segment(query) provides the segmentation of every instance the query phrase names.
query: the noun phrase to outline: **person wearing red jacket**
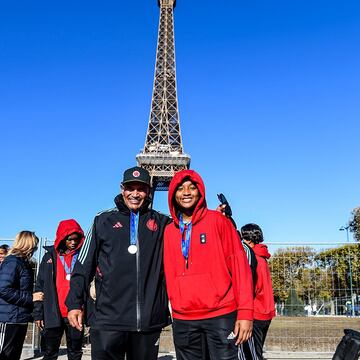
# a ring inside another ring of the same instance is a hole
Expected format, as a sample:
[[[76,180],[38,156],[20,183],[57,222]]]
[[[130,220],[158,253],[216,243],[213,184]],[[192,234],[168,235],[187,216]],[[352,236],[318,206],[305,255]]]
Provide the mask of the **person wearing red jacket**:
[[[255,254],[257,260],[255,288],[254,309],[254,319],[253,336],[255,344],[256,353],[259,360],[263,360],[263,348],[268,330],[272,319],[275,315],[275,308],[271,276],[269,266],[267,262],[271,255],[270,254],[266,245],[261,243],[264,241],[261,228],[256,224],[251,223],[243,226],[240,232],[243,241],[251,247]]]
[[[71,327],[67,318],[68,312],[65,302],[67,296],[70,288],[70,280],[74,266],[78,256],[79,251],[84,241],[84,232],[78,223],[73,219],[60,221],[57,230],[54,245],[44,247],[47,252],[43,257],[39,268],[39,272],[35,287],[34,300],[34,310],[33,315],[35,322],[42,332],[42,340],[44,360],[53,360],[57,359],[61,341],[64,331],[66,335],[68,360],[80,360],[82,356],[82,352],[83,332]]]
[[[210,357],[214,359],[238,359],[238,345],[251,337],[253,314],[253,288],[251,271],[244,250],[239,241],[238,235],[230,221],[218,211],[209,210],[206,204],[204,183],[199,174],[192,170],[184,170],[176,173],[169,186],[168,202],[173,222],[165,227],[164,240],[164,268],[168,295],[171,304],[173,319],[173,334],[177,360],[197,360],[202,358],[202,334],[206,337]]]

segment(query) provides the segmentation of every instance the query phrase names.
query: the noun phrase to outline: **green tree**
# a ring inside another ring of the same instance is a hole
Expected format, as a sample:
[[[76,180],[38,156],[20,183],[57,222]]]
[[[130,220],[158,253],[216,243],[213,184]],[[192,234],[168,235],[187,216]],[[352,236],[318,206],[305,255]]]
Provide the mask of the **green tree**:
[[[356,241],[360,242],[360,207],[356,207],[351,213],[351,218],[349,224],[350,228],[349,228],[353,235]]]
[[[312,247],[289,247],[284,249],[278,249],[270,259],[269,265],[271,272],[275,302],[283,302],[289,297],[289,289],[296,289],[299,293],[303,290],[306,282],[309,289],[312,285],[310,277],[303,278],[307,268],[311,268],[315,258],[316,252]]]
[[[287,298],[285,302],[284,315],[287,316],[304,316],[304,307],[303,303],[299,297],[297,293],[296,289],[291,289]]]
[[[309,247],[290,247],[277,250],[271,258],[269,262],[271,272],[275,302],[279,304],[283,303],[287,304],[287,313],[289,313],[290,304],[296,305],[294,311],[296,312],[298,302],[295,298],[291,291],[295,292],[301,303],[301,307],[304,304],[316,304],[331,306],[338,306],[337,299],[343,299],[350,296],[350,290],[352,286],[353,294],[360,295],[360,243],[349,244],[339,247],[317,251],[313,248]]]
[[[314,261],[311,265],[311,267],[300,269],[299,278],[296,285],[297,295],[307,304],[313,303],[314,300],[319,300],[326,301],[331,299],[332,295],[332,279],[331,274],[329,270],[318,267]]]
[[[360,244],[348,244],[337,248],[323,250],[316,256],[315,261],[318,267],[329,274],[329,279],[331,279],[331,286],[330,288],[332,298],[344,296],[344,291],[350,290],[350,261],[351,263],[352,286],[356,293],[360,288]]]

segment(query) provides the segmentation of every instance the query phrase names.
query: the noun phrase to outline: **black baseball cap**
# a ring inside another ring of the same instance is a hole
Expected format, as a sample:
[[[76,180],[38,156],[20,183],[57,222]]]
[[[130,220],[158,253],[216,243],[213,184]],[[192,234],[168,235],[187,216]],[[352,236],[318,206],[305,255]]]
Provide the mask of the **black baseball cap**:
[[[123,179],[122,184],[126,184],[132,182],[139,182],[144,183],[150,187],[150,183],[151,181],[149,172],[146,169],[136,166],[125,170],[125,171],[123,175]]]

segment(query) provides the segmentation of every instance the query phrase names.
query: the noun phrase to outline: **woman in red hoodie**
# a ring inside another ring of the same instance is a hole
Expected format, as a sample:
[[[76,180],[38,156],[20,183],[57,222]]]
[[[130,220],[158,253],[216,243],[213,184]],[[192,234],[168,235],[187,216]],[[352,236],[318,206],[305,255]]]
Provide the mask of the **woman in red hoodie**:
[[[253,314],[253,291],[251,270],[235,229],[229,220],[218,211],[209,210],[206,204],[204,184],[199,174],[192,170],[184,170],[177,173],[172,180],[169,187],[168,201],[173,222],[166,227],[164,235],[164,267],[168,294],[171,304],[173,319],[173,333],[177,360],[197,360],[202,358],[202,335],[205,335],[211,359],[238,359],[238,345],[248,339],[251,335]]]
[[[256,353],[259,360],[263,360],[263,347],[268,330],[272,319],[275,315],[275,307],[270,270],[267,261],[271,256],[266,245],[261,243],[263,242],[263,234],[261,228],[256,224],[251,223],[244,225],[241,229],[241,237],[243,241],[251,247],[255,254],[257,261],[254,305],[254,317],[253,336],[255,344]]]

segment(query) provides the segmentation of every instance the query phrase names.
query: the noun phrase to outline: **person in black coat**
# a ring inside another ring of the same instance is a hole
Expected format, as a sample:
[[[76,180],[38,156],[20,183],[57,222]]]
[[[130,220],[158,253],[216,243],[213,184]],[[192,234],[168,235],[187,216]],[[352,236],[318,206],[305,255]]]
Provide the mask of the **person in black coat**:
[[[96,300],[90,323],[91,356],[92,360],[118,359],[137,360],[154,360],[158,358],[160,330],[170,323],[170,318],[163,271],[163,231],[170,218],[149,208],[150,202],[150,175],[148,171],[138,166],[125,170],[121,187],[121,193],[115,199],[116,208],[96,214],[93,225],[86,238],[81,249],[71,277],[71,286],[66,301],[69,323],[81,331],[83,327],[84,298],[95,276]]]
[[[29,261],[36,250],[39,239],[34,232],[28,231],[22,231],[16,235],[13,246],[3,262],[0,273],[0,360],[19,360],[21,355],[22,349],[26,334],[27,328],[27,323],[32,320],[31,314],[33,306],[33,299],[32,295],[33,289],[33,272]]]
[[[69,360],[81,360],[82,354],[83,332],[76,329],[70,326],[67,317],[67,309],[65,305],[65,300],[70,288],[70,280],[75,262],[84,239],[84,232],[78,223],[73,219],[60,221],[56,234],[56,238],[53,246],[48,246],[44,247],[46,252],[42,259],[35,287],[34,300],[34,310],[33,314],[35,322],[42,332],[42,344],[43,360],[57,360],[62,337],[65,331],[67,346],[67,354]]]

